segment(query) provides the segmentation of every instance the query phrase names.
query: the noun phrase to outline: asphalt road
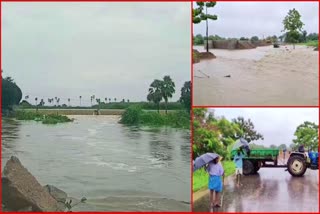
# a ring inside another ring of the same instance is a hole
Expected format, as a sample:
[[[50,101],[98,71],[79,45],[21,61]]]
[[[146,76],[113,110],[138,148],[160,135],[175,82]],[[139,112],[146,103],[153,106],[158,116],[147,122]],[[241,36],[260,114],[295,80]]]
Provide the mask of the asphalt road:
[[[258,175],[242,176],[242,182],[243,186],[239,188],[236,187],[234,177],[228,177],[223,194],[223,203],[221,208],[215,208],[213,212],[283,212],[319,212],[319,179],[318,170],[312,170],[308,169],[303,177],[293,177],[282,168],[260,168]],[[193,205],[193,210],[196,212],[209,212],[209,195],[207,195]]]

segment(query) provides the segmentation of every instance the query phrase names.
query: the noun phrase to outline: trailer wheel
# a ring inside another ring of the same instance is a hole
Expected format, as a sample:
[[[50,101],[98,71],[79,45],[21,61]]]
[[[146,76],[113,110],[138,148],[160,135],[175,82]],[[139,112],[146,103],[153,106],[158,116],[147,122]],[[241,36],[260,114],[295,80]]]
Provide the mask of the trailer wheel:
[[[297,177],[303,176],[307,168],[307,166],[305,158],[302,157],[297,155],[294,155],[290,157],[287,164],[288,170],[291,175]]]
[[[243,174],[245,175],[249,175],[253,173],[254,171],[254,167],[253,163],[249,160],[243,160]]]

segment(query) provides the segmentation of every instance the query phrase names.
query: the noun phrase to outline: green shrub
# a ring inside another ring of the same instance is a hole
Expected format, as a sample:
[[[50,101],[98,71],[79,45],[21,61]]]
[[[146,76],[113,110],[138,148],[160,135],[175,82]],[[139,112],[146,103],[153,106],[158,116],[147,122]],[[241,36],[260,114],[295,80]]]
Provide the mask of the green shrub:
[[[120,123],[130,125],[135,125],[139,124],[141,118],[142,112],[143,114],[142,108],[138,105],[134,105],[129,107],[128,107],[122,115],[120,122]]]
[[[50,114],[46,115],[41,113],[29,111],[22,111],[20,110],[15,112],[14,117],[18,120],[27,120],[42,121],[43,124],[53,124],[69,122],[74,121],[67,117],[67,116],[55,114]]]

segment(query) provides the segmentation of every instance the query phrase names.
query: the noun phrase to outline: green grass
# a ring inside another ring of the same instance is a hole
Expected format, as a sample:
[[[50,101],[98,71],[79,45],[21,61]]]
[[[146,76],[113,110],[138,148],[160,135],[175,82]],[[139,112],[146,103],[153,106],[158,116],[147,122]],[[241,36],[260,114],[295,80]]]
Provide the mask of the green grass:
[[[203,168],[198,170],[194,173],[193,174],[193,192],[206,188],[208,184],[208,178],[209,176],[206,171]],[[225,173],[225,177],[229,176],[235,173],[235,164],[232,162],[234,161],[224,161],[222,162]]]
[[[126,109],[122,116],[120,121],[122,124],[131,125],[135,125],[158,126],[168,126],[176,128],[182,128],[189,129],[190,127],[190,115],[185,111],[181,111],[169,112],[166,114],[159,114],[158,112],[144,111],[141,106],[137,105],[138,106],[132,106]]]
[[[62,115],[54,114],[44,114],[36,112],[26,111],[22,111],[20,110],[15,112],[14,117],[18,120],[30,120],[42,122],[44,124],[55,124],[60,123],[71,122],[72,120],[66,116]]]
[[[300,43],[297,45],[303,45],[311,47],[318,47],[318,41],[309,41],[305,43]]]

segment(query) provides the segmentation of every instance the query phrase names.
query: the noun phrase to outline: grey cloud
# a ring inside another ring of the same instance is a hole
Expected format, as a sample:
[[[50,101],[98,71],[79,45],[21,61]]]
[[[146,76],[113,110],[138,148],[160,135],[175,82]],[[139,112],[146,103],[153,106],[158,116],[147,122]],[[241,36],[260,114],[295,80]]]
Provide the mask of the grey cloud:
[[[302,16],[302,20],[305,24],[304,29],[309,33],[314,32],[318,32],[318,2],[218,2],[216,6],[208,11],[213,14],[215,14],[219,17],[217,21],[210,21],[209,28],[209,34],[218,35],[225,37],[239,37],[243,36],[248,37],[255,36],[259,37],[273,35],[281,36],[283,28],[282,22],[289,10],[294,8],[298,10]],[[194,25],[194,33],[195,35],[199,33],[205,35],[205,23],[202,23]]]
[[[190,3],[96,3],[3,3],[3,50],[3,62],[4,74],[12,76],[21,87],[24,93],[31,96],[46,97],[59,96],[66,100],[69,97],[76,99],[81,95],[89,100],[92,93],[99,97],[104,97],[108,96],[133,100],[145,100],[149,84],[156,78],[161,78],[165,75],[169,75],[176,81],[176,93],[172,100],[177,100],[180,95],[180,89],[185,81],[190,80],[190,35],[191,31],[190,20]]]

